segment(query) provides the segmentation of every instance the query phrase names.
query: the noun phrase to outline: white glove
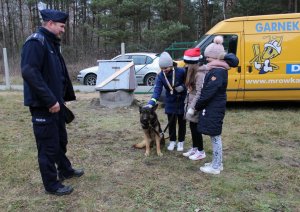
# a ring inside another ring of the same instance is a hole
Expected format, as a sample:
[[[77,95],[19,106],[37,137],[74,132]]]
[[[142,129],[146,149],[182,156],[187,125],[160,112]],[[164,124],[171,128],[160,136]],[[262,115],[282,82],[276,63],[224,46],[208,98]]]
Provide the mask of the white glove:
[[[148,105],[143,106],[143,108],[150,108],[150,110],[153,106],[150,104],[146,104]]]
[[[175,87],[175,90],[179,93],[183,91],[184,91],[184,87],[182,86],[179,86]]]
[[[191,108],[189,108],[187,112],[189,115],[194,115],[195,110]]]

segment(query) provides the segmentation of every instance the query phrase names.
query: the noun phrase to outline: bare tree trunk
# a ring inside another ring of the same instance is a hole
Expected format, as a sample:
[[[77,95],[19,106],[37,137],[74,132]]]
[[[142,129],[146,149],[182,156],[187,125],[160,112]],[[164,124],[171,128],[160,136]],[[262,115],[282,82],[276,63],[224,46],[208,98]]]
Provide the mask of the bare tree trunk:
[[[24,33],[23,18],[23,14],[22,10],[23,12],[22,5],[22,0],[18,0],[19,6],[18,4],[19,10],[19,15],[20,29],[21,38],[24,38]]]
[[[223,5],[222,9],[223,7],[222,13],[223,11],[223,18],[225,21],[226,17],[226,12],[227,0],[223,0],[223,4],[222,7]]]
[[[183,23],[183,13],[184,7],[183,0],[179,0],[178,3],[179,15],[179,19],[180,23]],[[183,39],[183,34],[181,31],[180,36],[181,42]]]
[[[5,4],[6,3],[7,18],[8,28],[8,47],[13,47],[13,43],[12,38],[13,38],[12,31],[13,33],[12,26],[12,19],[11,15],[12,15],[10,11],[9,2],[10,1],[6,0]]]
[[[54,4],[53,8],[54,6],[54,9],[59,10],[60,10],[59,5],[59,1],[54,1],[53,5]]]
[[[86,22],[87,16],[86,9],[87,11],[87,6],[86,1],[81,1],[83,2],[82,7],[82,27],[83,25],[82,32],[82,43],[81,47],[83,51],[85,56],[86,56],[87,49],[86,46],[86,42],[88,41],[87,38],[87,32],[85,24]]]
[[[133,17],[133,29],[134,35],[132,36],[133,40],[132,38],[133,42],[135,39],[135,42],[140,43],[139,38],[139,33],[138,35],[139,31],[138,27],[139,25],[138,23],[139,21],[137,17]],[[122,42],[124,42],[123,39]]]
[[[66,44],[70,44],[70,17],[69,17],[66,23],[66,30],[64,38],[65,38],[65,42]],[[66,1],[62,1],[62,7],[65,12],[69,14],[70,14],[69,4],[69,0],[64,0]],[[64,4],[65,2],[65,6]]]
[[[100,46],[100,37],[98,33],[97,34],[97,49],[98,57],[99,57],[101,53]],[[97,17],[97,29],[101,29],[101,24],[100,19],[101,18]]]
[[[151,28],[151,17],[149,16],[147,20],[147,29],[150,30]],[[148,9],[150,10],[148,11],[150,15],[151,13],[151,7],[150,5]]]
[[[3,0],[0,1],[1,3],[1,10],[2,18],[1,16],[2,20],[2,25],[1,23],[2,27],[1,25],[2,29],[3,45],[3,48],[6,47],[6,36],[5,27],[6,29],[5,24],[5,16],[4,5]]]
[[[13,52],[17,52],[19,48],[19,45],[17,37],[16,28],[17,28],[16,25],[17,27],[16,21],[14,16],[12,16],[12,31],[13,29],[12,34],[13,38],[12,36],[13,46]]]
[[[203,19],[202,24],[202,34],[204,34],[208,29],[208,0],[199,0],[200,2],[200,4],[202,7],[203,14],[202,19]]]
[[[54,9],[53,6],[53,2],[54,1],[50,0],[48,2],[47,8],[49,6],[50,9]]]
[[[96,14],[92,13],[92,29],[90,33],[90,43],[93,44],[93,37],[95,29],[95,25],[96,21],[95,15]],[[92,44],[91,46],[93,46]]]
[[[292,0],[289,0],[288,3],[288,11],[291,12],[292,10]]]
[[[31,4],[28,5],[29,10],[29,14],[30,24],[30,32],[32,33],[33,32],[35,27],[34,20],[33,10]]]
[[[34,31],[36,31],[37,26],[40,26],[40,16],[38,8],[38,0],[36,0],[35,2],[34,15],[35,13],[34,20],[35,26],[34,27]]]
[[[73,1],[73,30],[72,34],[73,40],[72,45],[74,46],[75,50],[75,58],[78,58],[78,48],[76,34],[77,18],[77,2],[75,1]]]

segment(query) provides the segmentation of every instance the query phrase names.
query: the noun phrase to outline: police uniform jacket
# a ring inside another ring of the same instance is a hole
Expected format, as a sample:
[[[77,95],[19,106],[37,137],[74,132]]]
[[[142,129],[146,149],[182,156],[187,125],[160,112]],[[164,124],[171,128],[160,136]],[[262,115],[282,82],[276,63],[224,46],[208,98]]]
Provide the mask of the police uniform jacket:
[[[56,37],[53,33],[42,27],[40,27],[37,33],[35,33],[28,38],[23,46],[21,57],[21,66],[22,76],[24,80],[24,105],[34,107],[45,107],[50,108],[57,102],[62,104],[66,101],[71,101],[76,99],[71,81],[63,58],[60,52],[60,39]]]
[[[181,86],[185,89],[183,91],[179,93],[174,89],[173,90],[173,94],[172,94],[165,77],[162,71],[157,75],[156,79],[153,93],[152,98],[158,100],[160,97],[163,87],[166,89],[166,95],[164,100],[165,106],[165,113],[168,114],[183,114],[184,112],[184,102],[186,95],[186,88],[184,83],[185,79],[185,71],[183,68],[179,68],[175,67],[174,70],[166,74],[167,79],[172,87],[172,80],[174,72],[175,74],[175,78],[173,87],[175,88],[177,86]],[[150,104],[154,105],[156,103],[150,100],[149,103]]]
[[[203,134],[213,136],[221,135],[222,131],[222,126],[226,108],[226,101],[227,97],[226,95],[226,91],[228,80],[228,70],[221,68],[214,68],[208,72],[205,77],[203,86],[201,94],[194,108],[199,111],[198,131]]]

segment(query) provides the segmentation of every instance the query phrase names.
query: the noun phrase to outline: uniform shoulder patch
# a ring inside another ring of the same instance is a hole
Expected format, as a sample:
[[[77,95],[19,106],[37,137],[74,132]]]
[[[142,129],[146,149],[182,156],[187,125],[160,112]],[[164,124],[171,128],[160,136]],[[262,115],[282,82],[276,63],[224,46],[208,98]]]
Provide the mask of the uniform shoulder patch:
[[[44,44],[44,36],[42,34],[38,33],[33,33],[33,34],[29,36],[26,40],[26,42],[30,40],[37,40],[41,42],[43,46]]]
[[[217,79],[216,76],[212,76],[211,79],[213,81],[215,81]]]

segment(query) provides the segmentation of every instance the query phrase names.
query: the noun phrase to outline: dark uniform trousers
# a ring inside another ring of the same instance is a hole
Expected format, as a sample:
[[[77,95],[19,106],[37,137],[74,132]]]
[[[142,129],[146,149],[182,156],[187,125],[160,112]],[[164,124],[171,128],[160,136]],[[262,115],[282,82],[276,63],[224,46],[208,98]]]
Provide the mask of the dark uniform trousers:
[[[49,191],[54,191],[63,186],[58,179],[58,174],[61,174],[67,177],[73,174],[74,171],[69,160],[66,155],[67,150],[66,146],[68,141],[63,111],[61,110],[57,113],[50,113],[48,108],[44,108],[30,107],[30,111],[32,116],[33,129],[36,141],[38,152],[38,161],[43,183],[46,190]]]

